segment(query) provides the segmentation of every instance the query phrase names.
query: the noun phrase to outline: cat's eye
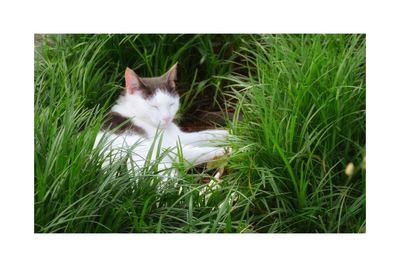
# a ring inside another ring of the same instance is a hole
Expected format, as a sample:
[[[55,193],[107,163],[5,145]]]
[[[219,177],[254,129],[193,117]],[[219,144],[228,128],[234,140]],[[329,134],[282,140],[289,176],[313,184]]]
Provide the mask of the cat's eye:
[[[152,105],[150,106],[158,110],[159,109],[158,106]]]
[[[172,103],[168,106],[172,107],[175,103]]]

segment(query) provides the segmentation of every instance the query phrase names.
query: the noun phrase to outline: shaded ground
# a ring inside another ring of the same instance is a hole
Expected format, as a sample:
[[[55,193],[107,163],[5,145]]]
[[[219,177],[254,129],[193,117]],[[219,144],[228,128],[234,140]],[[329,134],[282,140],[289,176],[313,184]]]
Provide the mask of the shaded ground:
[[[226,125],[225,117],[227,116],[231,119],[233,115],[233,112],[228,112],[228,114],[224,114],[223,112],[217,111],[208,111],[202,110],[192,114],[185,114],[182,121],[179,125],[183,131],[191,132],[204,130],[206,129],[210,129],[218,127],[222,127]]]

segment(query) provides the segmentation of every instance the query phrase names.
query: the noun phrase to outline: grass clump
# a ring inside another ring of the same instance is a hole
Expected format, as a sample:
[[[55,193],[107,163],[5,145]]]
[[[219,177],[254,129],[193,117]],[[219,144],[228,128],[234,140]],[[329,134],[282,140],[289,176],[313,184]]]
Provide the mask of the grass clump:
[[[239,139],[234,144],[241,153],[231,160],[231,168],[235,168],[243,179],[248,181],[250,192],[254,191],[254,204],[263,222],[263,227],[269,227],[264,221],[270,221],[278,231],[308,232],[312,229],[319,232],[365,232],[365,169],[362,164],[365,157],[365,40],[363,35],[289,35],[287,36],[263,36],[252,41],[251,49],[245,48],[246,67],[249,71],[247,76],[233,76],[232,94],[238,101],[234,103],[237,115],[242,114],[244,119],[233,121],[231,128]],[[357,166],[354,173],[349,177],[343,172],[350,162]],[[275,212],[275,216],[269,215]]]
[[[44,37],[37,47],[35,57],[35,232],[253,232],[366,232],[365,205],[365,35],[55,35]],[[200,182],[210,173],[202,169],[184,171],[175,179],[163,184],[151,165],[140,173],[126,169],[127,159],[120,160],[107,168],[102,168],[103,158],[100,151],[93,148],[95,137],[105,113],[119,93],[125,67],[129,66],[143,76],[159,75],[169,68],[175,61],[179,61],[179,80],[182,108],[180,113],[183,119],[199,110],[215,111],[221,108],[235,111],[227,126],[234,135],[230,142],[234,152],[228,161],[224,178],[216,189]],[[351,162],[355,168],[344,173]]]

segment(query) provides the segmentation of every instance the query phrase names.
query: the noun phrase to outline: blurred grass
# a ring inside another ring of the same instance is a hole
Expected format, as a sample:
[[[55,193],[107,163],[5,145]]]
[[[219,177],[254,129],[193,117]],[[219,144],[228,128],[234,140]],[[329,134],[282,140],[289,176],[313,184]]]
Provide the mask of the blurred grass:
[[[167,35],[45,35],[37,44],[35,55],[35,232],[366,232],[365,170],[365,35]],[[125,166],[128,159],[122,160],[105,169],[101,169],[102,157],[100,152],[92,149],[95,137],[104,114],[118,95],[123,82],[123,72],[127,65],[143,76],[160,75],[179,60],[178,86],[181,96],[181,121],[195,116],[199,110],[213,111],[221,109],[234,111],[236,116],[227,124],[234,135],[231,142],[234,152],[230,158],[220,187],[213,190],[200,182],[210,173],[202,169],[180,172],[180,177],[160,186],[159,179],[151,167],[139,174],[128,171]],[[348,177],[343,171],[351,161],[355,166],[353,174]]]

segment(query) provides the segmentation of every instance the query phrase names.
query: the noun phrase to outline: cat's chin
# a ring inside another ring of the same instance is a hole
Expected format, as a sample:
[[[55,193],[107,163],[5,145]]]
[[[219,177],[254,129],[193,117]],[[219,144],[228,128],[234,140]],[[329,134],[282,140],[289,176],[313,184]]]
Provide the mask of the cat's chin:
[[[149,123],[150,125],[156,129],[160,129],[163,130],[169,127],[171,123],[165,124],[161,123],[155,124],[157,123]]]
[[[172,123],[168,123],[166,124],[160,124],[160,128],[163,129],[167,129],[171,124]]]

